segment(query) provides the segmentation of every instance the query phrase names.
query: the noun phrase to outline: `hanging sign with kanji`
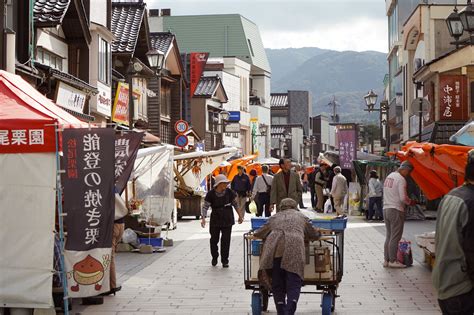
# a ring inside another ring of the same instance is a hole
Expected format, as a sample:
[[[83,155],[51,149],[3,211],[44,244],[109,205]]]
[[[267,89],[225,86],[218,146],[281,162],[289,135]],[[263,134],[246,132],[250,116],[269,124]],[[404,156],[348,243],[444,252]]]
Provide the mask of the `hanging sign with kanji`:
[[[340,165],[342,169],[353,169],[353,161],[357,159],[357,129],[355,125],[338,125],[337,128],[337,134],[339,151],[339,155]]]
[[[206,64],[209,56],[209,53],[199,52],[192,52],[190,55],[190,97],[192,98],[196,89],[198,85]]]
[[[64,211],[67,215],[65,221],[68,234],[65,246],[65,259],[69,297],[84,297],[95,296],[101,293],[109,291],[110,268],[113,225],[115,205],[114,200],[114,180],[115,130],[108,128],[96,128],[94,129],[66,129],[63,133],[63,167],[65,171],[62,177],[62,182],[64,189]]]
[[[144,133],[132,132],[125,133],[116,135],[115,142],[115,185],[118,193],[121,194],[124,190],[131,174],[134,164]]]
[[[466,76],[460,75],[440,75],[439,98],[440,120],[447,121],[467,121],[469,118],[467,92],[467,80]]]

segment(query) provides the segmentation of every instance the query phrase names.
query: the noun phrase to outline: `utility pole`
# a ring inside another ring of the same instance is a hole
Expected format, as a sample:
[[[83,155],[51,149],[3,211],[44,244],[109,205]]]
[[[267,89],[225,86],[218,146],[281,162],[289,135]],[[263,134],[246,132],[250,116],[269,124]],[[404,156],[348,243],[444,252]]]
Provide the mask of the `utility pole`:
[[[339,106],[339,105],[336,101],[336,99],[334,95],[331,101],[328,105],[328,106],[332,108],[332,121],[335,123],[339,122],[339,120],[337,114],[337,106]]]

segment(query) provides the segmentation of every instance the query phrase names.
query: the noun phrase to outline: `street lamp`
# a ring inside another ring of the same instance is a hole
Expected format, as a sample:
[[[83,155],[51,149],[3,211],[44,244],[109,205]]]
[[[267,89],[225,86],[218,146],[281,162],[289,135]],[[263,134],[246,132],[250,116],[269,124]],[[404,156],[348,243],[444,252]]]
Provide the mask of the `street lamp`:
[[[258,128],[259,130],[259,134],[257,134],[257,132],[256,128],[252,128],[251,132],[252,140],[252,146],[251,150],[252,156],[255,152],[254,147],[254,139],[256,143],[256,138],[259,137],[265,137],[267,132],[267,126],[264,124],[259,124]]]
[[[378,95],[372,90],[370,90],[367,95],[364,96],[364,99],[366,103],[368,109],[366,110],[370,112],[374,110],[374,107],[377,101]]]
[[[474,35],[473,37],[474,29],[474,6],[471,0],[468,0],[465,8],[458,13],[457,6],[455,6],[454,11],[447,17],[446,21],[451,38],[452,37],[456,40],[450,44],[455,44],[458,49],[460,44],[466,45],[470,43],[474,45]],[[462,36],[464,31],[468,32],[470,35],[470,40],[463,41],[459,42],[459,38]]]
[[[159,50],[153,49],[146,53],[146,56],[148,60],[148,62],[151,68],[160,71],[163,67],[164,59],[165,56],[163,52]]]
[[[460,18],[457,8],[456,6],[453,11],[448,17],[446,21],[451,38],[452,36],[455,40],[455,42],[453,42],[456,46],[457,48],[459,45],[459,39],[462,35],[464,31],[463,25]]]
[[[230,117],[230,113],[229,112],[224,110],[224,111],[219,112],[219,114],[221,121],[220,125],[221,127],[221,148],[225,147],[224,146],[224,141],[225,125],[227,124]]]
[[[462,23],[463,28],[472,35],[472,32],[474,32],[474,7],[471,1],[472,0],[467,0],[467,5],[464,9],[459,12],[459,17]]]
[[[229,120],[230,114],[228,111],[221,111],[219,114],[223,122],[227,122]]]

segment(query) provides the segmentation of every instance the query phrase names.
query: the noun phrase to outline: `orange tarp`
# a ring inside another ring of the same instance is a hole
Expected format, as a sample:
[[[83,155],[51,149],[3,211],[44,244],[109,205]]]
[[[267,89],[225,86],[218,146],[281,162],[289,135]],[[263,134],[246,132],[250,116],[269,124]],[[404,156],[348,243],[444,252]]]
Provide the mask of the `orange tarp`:
[[[241,158],[230,161],[228,162],[232,165],[229,166],[219,167],[213,172],[214,177],[221,173],[225,173],[230,181],[235,176],[238,172],[236,167],[240,165],[245,167],[249,164],[256,158],[257,158],[257,155],[249,155]]]
[[[429,200],[440,198],[456,187],[460,186],[464,181],[464,174],[467,161],[467,154],[473,147],[450,145],[439,145],[428,143],[409,142],[402,150],[395,153],[389,153],[389,155],[394,155],[402,161],[408,160],[415,167],[411,175],[414,180]]]

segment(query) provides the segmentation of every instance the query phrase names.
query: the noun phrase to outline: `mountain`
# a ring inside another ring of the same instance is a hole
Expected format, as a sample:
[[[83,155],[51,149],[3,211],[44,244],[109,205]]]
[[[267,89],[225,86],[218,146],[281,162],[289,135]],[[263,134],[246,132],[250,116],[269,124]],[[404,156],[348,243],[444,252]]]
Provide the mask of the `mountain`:
[[[269,49],[266,50],[272,70],[272,92],[284,92],[288,90],[308,90],[312,93],[313,105],[313,115],[324,113],[328,114],[333,110],[327,105],[334,97],[339,105],[337,111],[343,121],[349,122],[356,121],[378,120],[378,114],[364,112],[365,104],[363,97],[372,88],[379,96],[379,102],[382,98],[383,92],[383,80],[387,70],[386,54],[372,51],[360,52],[348,51],[343,52],[314,48]]]

